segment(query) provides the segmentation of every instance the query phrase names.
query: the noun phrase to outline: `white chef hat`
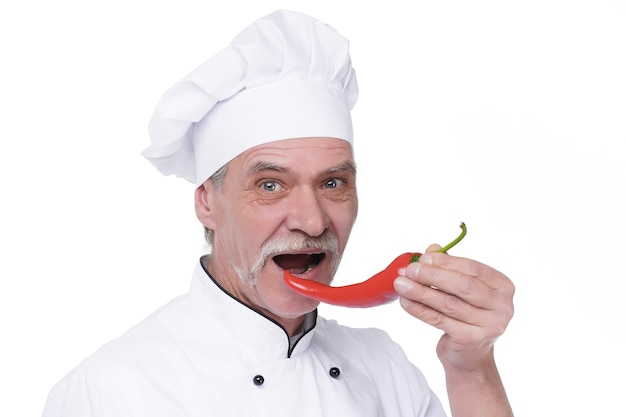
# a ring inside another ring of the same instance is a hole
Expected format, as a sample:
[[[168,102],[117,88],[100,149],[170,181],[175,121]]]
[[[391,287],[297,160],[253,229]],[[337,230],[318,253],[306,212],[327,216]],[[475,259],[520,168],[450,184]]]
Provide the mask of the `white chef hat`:
[[[152,144],[141,153],[164,174],[182,177],[199,186],[225,164],[241,153],[255,146],[276,140],[306,137],[330,137],[342,139],[352,143],[352,124],[350,114],[358,95],[358,88],[349,53],[349,43],[331,27],[302,13],[279,10],[255,22],[236,37],[229,46],[207,61],[168,90],[158,103],[148,127]]]

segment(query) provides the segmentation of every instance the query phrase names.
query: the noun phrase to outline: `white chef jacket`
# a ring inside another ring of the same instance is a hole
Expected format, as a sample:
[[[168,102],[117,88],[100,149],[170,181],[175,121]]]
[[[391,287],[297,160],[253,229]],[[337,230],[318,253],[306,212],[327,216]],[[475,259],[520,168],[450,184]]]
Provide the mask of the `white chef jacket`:
[[[288,334],[280,325],[231,297],[215,283],[199,263],[195,271],[189,292],[173,300],[119,338],[105,345],[73,370],[52,389],[43,412],[43,417],[125,417],[290,416],[392,417],[411,416],[445,417],[441,403],[428,386],[421,372],[409,362],[403,351],[383,331],[376,329],[354,329],[338,325],[335,321],[317,317],[315,325],[290,349]]]

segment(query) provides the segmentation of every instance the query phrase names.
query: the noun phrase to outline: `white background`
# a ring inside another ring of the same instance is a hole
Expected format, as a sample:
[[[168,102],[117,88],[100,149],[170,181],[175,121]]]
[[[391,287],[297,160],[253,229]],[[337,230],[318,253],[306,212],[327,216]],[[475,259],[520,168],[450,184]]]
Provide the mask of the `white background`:
[[[225,45],[246,25],[277,8],[296,9],[320,18],[350,39],[361,92],[354,114],[361,206],[357,225],[336,282],[357,282],[383,267],[401,251],[421,251],[431,242],[445,243],[458,234],[457,222],[466,221],[470,233],[453,254],[472,257],[504,271],[516,283],[516,315],[495,350],[501,372],[517,416],[624,415],[624,278],[626,94],[626,6],[624,1],[343,1],[339,0],[275,1],[45,1],[4,2],[0,8],[1,75],[0,80],[0,247],[0,416],[39,416],[51,386],[86,356],[186,289],[197,258],[204,251],[202,231],[193,213],[193,185],[162,176],[138,154],[148,145],[147,122],[157,101],[167,88]],[[367,311],[322,307],[322,313],[349,325],[385,327],[405,348],[445,402],[445,388],[434,348],[440,332],[407,317],[396,303]]]

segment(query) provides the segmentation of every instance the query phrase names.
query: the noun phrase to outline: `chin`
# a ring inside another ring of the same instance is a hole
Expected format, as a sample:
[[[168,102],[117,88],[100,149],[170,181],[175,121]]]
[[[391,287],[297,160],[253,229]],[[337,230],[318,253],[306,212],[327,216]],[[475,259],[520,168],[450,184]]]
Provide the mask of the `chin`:
[[[316,309],[320,302],[297,294],[292,293],[281,301],[278,301],[271,310],[273,314],[277,315],[279,317],[287,319],[300,317]]]

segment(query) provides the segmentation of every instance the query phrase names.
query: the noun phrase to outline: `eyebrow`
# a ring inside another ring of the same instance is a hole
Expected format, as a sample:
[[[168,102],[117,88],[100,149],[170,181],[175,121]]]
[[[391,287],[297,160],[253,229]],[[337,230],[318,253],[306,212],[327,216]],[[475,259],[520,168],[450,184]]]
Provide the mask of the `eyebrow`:
[[[356,174],[356,167],[355,163],[351,161],[348,161],[334,167],[331,167],[327,172],[331,173],[342,172],[349,172],[353,174]]]
[[[253,175],[263,171],[286,172],[288,171],[288,168],[278,164],[270,162],[263,161],[259,161],[252,166],[248,171],[249,175]],[[349,172],[356,175],[356,166],[354,162],[350,161],[345,162],[330,168],[325,172],[330,173]]]
[[[248,171],[249,175],[253,175],[263,171],[287,172],[286,168],[280,165],[270,162],[260,161],[251,166]]]

